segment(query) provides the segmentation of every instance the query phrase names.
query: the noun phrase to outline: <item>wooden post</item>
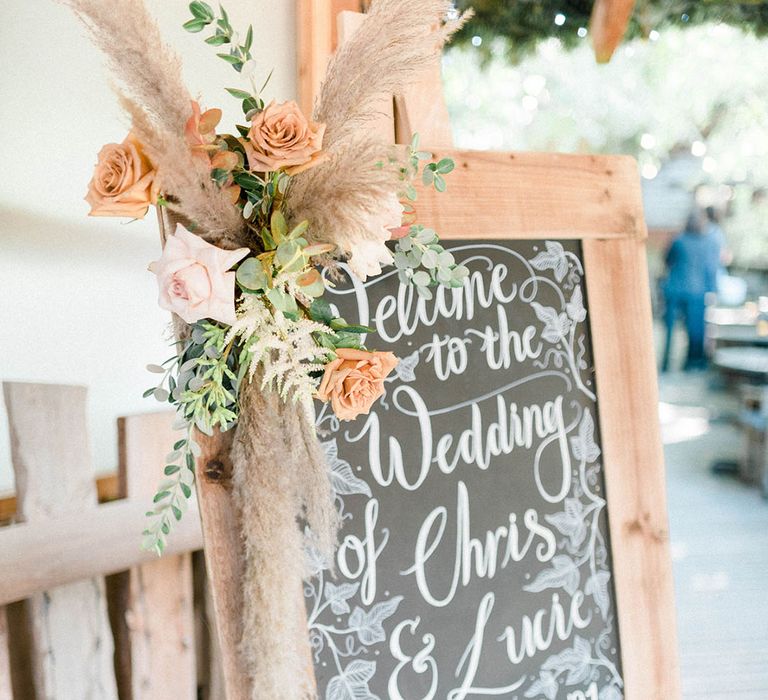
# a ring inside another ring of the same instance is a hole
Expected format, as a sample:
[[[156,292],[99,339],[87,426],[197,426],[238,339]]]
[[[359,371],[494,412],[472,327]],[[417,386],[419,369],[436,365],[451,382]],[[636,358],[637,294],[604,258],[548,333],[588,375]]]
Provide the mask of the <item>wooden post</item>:
[[[453,143],[449,115],[442,88],[441,61],[439,55],[401,95],[383,95],[381,103],[381,117],[370,126],[387,142],[402,144],[409,143],[414,132],[419,132],[421,143],[434,147],[450,147]],[[329,58],[334,48],[328,23],[337,27],[338,45],[342,44],[352,36],[365,18],[365,14],[345,9],[339,13],[341,2],[300,0],[299,5],[306,3],[312,10],[299,11],[299,82],[302,108],[308,113],[319,88]]]
[[[107,582],[116,647],[115,666],[121,700],[166,700],[170,688],[177,700],[194,700],[197,696],[195,665],[192,568],[191,553],[174,556],[168,555],[109,578]],[[120,418],[118,422],[119,454],[119,495],[124,498],[144,499],[150,503],[157,484],[161,478],[165,457],[177,436],[172,429],[173,413],[163,412]]]
[[[674,606],[674,591],[669,542],[663,451],[658,426],[658,396],[649,285],[645,251],[645,228],[640,219],[639,235],[616,240],[584,239],[583,250],[597,389],[611,545],[619,629],[622,641],[622,672],[627,700],[645,700],[649,698],[680,698],[680,688]],[[628,338],[632,338],[633,352],[627,353]]]
[[[10,430],[11,453],[16,480],[19,518],[32,521],[96,506],[97,496],[91,468],[86,423],[86,388],[80,387],[36,384],[3,383]],[[29,654],[33,677],[34,691],[39,698],[118,700],[112,659],[113,643],[108,618],[103,577],[91,579],[69,584],[31,597],[27,607],[30,642]],[[11,636],[17,632],[11,625]]]
[[[193,567],[196,640],[197,672],[198,685],[200,692],[200,700],[225,700],[225,690],[221,655],[209,582],[207,577],[204,552],[198,551],[193,554]]]
[[[11,684],[11,669],[9,653],[9,645],[8,626],[5,607],[0,607],[0,700],[13,700]]]
[[[591,15],[589,28],[596,59],[598,63],[608,63],[625,35],[635,4],[635,0],[596,0]]]
[[[196,432],[195,439],[200,445],[202,453],[196,460],[196,489],[202,526],[206,566],[210,584],[226,689],[226,700],[246,700],[251,697],[249,678],[239,651],[242,629],[241,617],[244,556],[238,512],[232,490],[232,465],[229,456],[234,430],[222,433],[217,430],[212,437]],[[159,207],[158,218],[162,243],[173,232],[176,223],[165,208]]]
[[[401,95],[395,95],[395,142],[399,144],[409,144],[414,133],[418,133],[422,145],[432,147],[452,147],[453,139],[449,114],[442,87],[442,70],[441,53],[438,53],[430,65],[423,70]]]
[[[297,0],[296,7],[297,30],[298,80],[299,105],[305,114],[310,115],[330,58],[338,43],[342,41],[336,20],[340,12],[361,10],[361,0]]]

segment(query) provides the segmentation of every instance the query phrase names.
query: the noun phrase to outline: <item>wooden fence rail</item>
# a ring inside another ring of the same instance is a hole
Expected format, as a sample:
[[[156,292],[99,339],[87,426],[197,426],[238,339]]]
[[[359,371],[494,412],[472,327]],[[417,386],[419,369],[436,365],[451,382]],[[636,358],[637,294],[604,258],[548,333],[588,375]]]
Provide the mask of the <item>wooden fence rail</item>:
[[[217,640],[210,638],[215,621],[202,559],[202,536],[198,509],[195,503],[175,529],[163,558],[140,549],[141,534],[155,487],[162,476],[164,457],[175,438],[171,413],[157,413],[121,418],[118,423],[120,465],[110,496],[118,500],[98,505],[99,495],[91,472],[86,417],[86,388],[34,384],[3,383],[16,485],[13,524],[0,528],[0,700],[83,700],[87,698],[102,700],[224,700]]]

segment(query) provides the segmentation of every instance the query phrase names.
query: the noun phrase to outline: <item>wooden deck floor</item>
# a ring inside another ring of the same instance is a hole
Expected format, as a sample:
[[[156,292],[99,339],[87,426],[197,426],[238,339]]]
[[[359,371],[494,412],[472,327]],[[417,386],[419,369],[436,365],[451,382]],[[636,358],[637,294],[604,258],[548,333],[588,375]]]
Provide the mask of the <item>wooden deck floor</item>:
[[[665,433],[672,548],[674,566],[683,693],[686,700],[768,700],[768,501],[763,500],[756,489],[747,487],[732,478],[713,475],[710,466],[717,459],[738,459],[743,446],[738,430],[722,420],[707,421],[702,406],[715,415],[734,410],[735,406],[727,394],[707,391],[707,376],[693,377],[676,376],[665,378],[661,384],[662,401],[669,403],[662,411]]]

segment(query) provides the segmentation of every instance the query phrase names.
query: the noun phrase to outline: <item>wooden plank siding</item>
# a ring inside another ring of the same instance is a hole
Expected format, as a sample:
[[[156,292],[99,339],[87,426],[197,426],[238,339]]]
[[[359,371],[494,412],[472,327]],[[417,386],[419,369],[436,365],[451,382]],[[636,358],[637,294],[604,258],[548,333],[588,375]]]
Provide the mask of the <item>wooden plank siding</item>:
[[[91,473],[86,417],[86,388],[45,384],[3,383],[8,418],[12,459],[17,487],[19,516],[30,523],[96,506],[96,494]],[[28,654],[36,696],[46,698],[81,698],[85,700],[118,700],[113,664],[113,643],[108,619],[104,580],[98,575],[32,595],[26,603],[26,615],[19,616],[19,622],[29,627],[23,632],[11,626],[10,635],[29,635]],[[60,537],[50,537],[59,548],[54,557],[60,556],[62,541]]]

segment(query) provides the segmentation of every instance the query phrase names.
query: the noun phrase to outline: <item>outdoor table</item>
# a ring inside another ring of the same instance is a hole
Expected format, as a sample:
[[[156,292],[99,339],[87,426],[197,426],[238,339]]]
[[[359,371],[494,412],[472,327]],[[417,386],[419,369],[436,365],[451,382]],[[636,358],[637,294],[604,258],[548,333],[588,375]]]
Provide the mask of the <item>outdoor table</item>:
[[[716,472],[736,472],[744,482],[761,486],[764,497],[768,498],[768,442],[765,437],[768,423],[768,348],[742,346],[722,348],[716,351],[713,360],[713,365],[723,373],[743,382],[740,390],[741,408],[738,418],[738,423],[744,433],[745,439],[745,451],[743,457],[735,462],[719,462],[712,466]]]
[[[768,347],[768,336],[759,334],[756,325],[752,324],[725,325],[715,324],[710,324],[708,331],[708,339],[714,343],[715,349],[736,346],[751,346]]]
[[[768,381],[768,348],[741,346],[717,349],[713,358],[713,365],[723,373],[740,377],[752,383]]]

